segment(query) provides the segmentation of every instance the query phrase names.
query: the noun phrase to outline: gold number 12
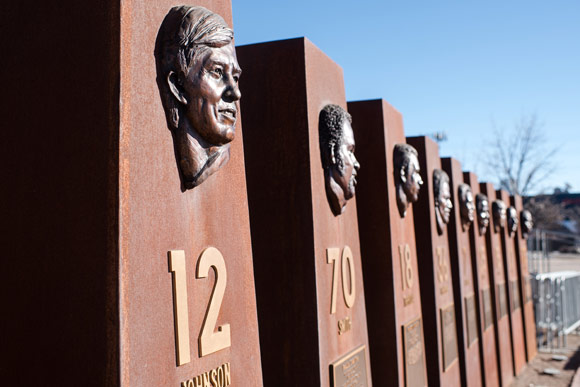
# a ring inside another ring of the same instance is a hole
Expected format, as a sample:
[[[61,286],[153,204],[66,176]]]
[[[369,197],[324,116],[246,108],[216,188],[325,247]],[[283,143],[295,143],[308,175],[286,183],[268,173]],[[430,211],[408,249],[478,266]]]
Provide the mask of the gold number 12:
[[[215,274],[215,282],[209,302],[199,338],[199,355],[202,357],[231,346],[230,324],[224,324],[215,328],[227,282],[227,272],[224,258],[220,251],[212,246],[202,252],[198,261],[196,273],[196,279],[206,278],[209,274],[209,270],[213,267]],[[185,260],[185,254],[183,250],[169,251],[169,268],[173,275],[173,288],[174,310],[176,328],[177,360],[178,366],[191,362],[190,352],[187,292]]]

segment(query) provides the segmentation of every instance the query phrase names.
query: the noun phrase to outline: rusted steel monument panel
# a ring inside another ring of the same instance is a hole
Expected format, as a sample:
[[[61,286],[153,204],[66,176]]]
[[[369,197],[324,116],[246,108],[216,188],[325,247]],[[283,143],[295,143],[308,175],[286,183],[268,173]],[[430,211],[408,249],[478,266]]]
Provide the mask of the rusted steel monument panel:
[[[523,209],[523,204],[521,196],[516,195],[510,197],[510,203],[516,209],[520,219],[520,226],[517,231],[517,235],[514,239],[520,286],[520,296],[522,308],[525,337],[526,351],[526,357],[528,362],[532,360],[537,354],[536,332],[532,293],[528,263],[527,236],[533,225],[531,214]]]
[[[476,209],[476,218],[473,225],[469,231],[470,243],[475,286],[478,290],[479,300],[478,326],[481,343],[481,355],[485,385],[489,387],[499,386],[498,358],[496,347],[494,312],[490,275],[488,269],[488,257],[486,245],[486,235],[489,231],[490,215],[490,208],[488,198],[480,192],[480,187],[476,174],[469,172],[464,172],[464,182],[470,186],[475,199]]]
[[[454,289],[452,279],[447,225],[453,212],[450,191],[449,176],[442,170],[437,144],[428,137],[408,137],[406,142],[416,148],[419,154],[419,162],[424,183],[423,195],[420,196],[414,211],[414,220],[418,261],[422,263],[419,267],[419,275],[425,336],[432,339],[426,341],[427,366],[429,386],[447,386],[460,384],[460,368],[458,358],[457,333],[455,312]]]
[[[509,311],[506,280],[501,243],[501,234],[506,222],[505,209],[505,203],[498,202],[493,184],[489,183],[480,183],[480,191],[488,197],[491,216],[489,228],[486,234],[486,245],[488,256],[488,266],[492,292],[491,297],[493,301],[493,313],[495,325],[495,332],[497,347],[497,355],[501,385],[509,385],[513,379],[514,375],[513,360],[509,319],[508,315]]]
[[[308,386],[352,384],[358,386],[370,385],[371,379],[365,308],[365,299],[358,233],[356,202],[350,199],[354,193],[359,165],[354,156],[354,139],[346,108],[342,69],[305,38],[293,39],[238,47],[238,57],[244,72],[241,82],[245,135],[246,165],[262,356],[265,385]]]
[[[477,227],[475,199],[471,188],[463,182],[463,173],[459,161],[452,158],[441,158],[442,168],[448,175],[450,180],[451,196],[454,210],[449,221],[448,228],[450,258],[455,300],[459,355],[461,369],[462,385],[473,386],[482,386],[482,365],[480,357],[480,350],[481,342],[479,334],[479,318],[478,314],[479,306],[479,291],[473,274],[477,272],[472,263],[469,233],[471,228]]]
[[[374,385],[426,386],[427,382],[419,284],[412,202],[420,195],[420,179],[417,156],[410,149],[406,149],[402,115],[384,100],[349,102],[348,109],[352,115],[359,160],[363,168],[359,174],[356,198],[365,284],[365,293],[369,338],[371,344],[371,362]],[[407,184],[402,184],[401,175],[406,180]]]
[[[195,3],[206,8],[171,10],[174,1],[64,1],[56,8],[52,3],[6,7],[4,29],[10,32],[10,63],[18,63],[19,70],[7,67],[18,86],[18,94],[9,82],[4,84],[17,103],[25,102],[18,96],[32,95],[43,100],[33,116],[15,108],[12,113],[22,129],[11,136],[21,136],[26,148],[7,146],[10,157],[22,165],[13,168],[26,182],[13,185],[14,202],[18,219],[27,219],[26,237],[14,238],[22,253],[9,254],[22,267],[8,271],[17,280],[35,287],[20,292],[17,285],[12,290],[19,298],[18,303],[35,312],[37,306],[52,318],[39,326],[38,319],[16,317],[19,327],[8,327],[9,332],[28,332],[24,341],[19,334],[2,346],[25,367],[4,367],[33,385],[52,380],[58,385],[189,386],[196,379],[223,386],[231,384],[262,385],[242,141],[238,107],[239,92],[233,78],[238,72],[231,32],[232,20],[230,0],[202,0]],[[174,53],[181,50],[192,54],[203,45],[205,50],[176,66]],[[201,71],[186,71],[201,64],[212,65],[212,80],[200,77]],[[220,45],[198,44],[215,33],[220,36]],[[17,353],[31,348],[43,358]],[[200,101],[216,113],[195,109]],[[18,220],[12,223],[17,236],[22,230]],[[3,382],[14,385],[11,376],[3,375]],[[26,30],[38,30],[41,34],[21,34]],[[217,57],[223,68],[217,72]],[[22,43],[22,54],[16,49]],[[40,56],[45,64],[38,66]]]
[[[242,129],[239,117],[239,69],[231,36],[232,18],[230,1],[201,1],[194,7],[175,7],[171,1],[138,1],[121,8],[121,32],[119,213],[121,382],[127,385],[158,386],[180,386],[184,381],[188,386],[203,379],[221,385],[235,384],[261,385],[261,370],[248,209],[246,191]],[[206,46],[199,42],[220,38],[221,44]],[[184,62],[178,60],[182,55],[190,59]]]
[[[515,207],[510,206],[510,201],[509,194],[503,190],[496,190],[496,197],[506,204],[506,222],[505,226],[502,230],[501,236],[502,250],[504,262],[506,280],[508,292],[509,317],[510,325],[513,360],[515,374],[517,375],[522,371],[526,361],[524,337],[523,316],[521,309],[522,304],[520,293],[520,272],[517,265],[516,258],[515,243],[516,243],[519,218]]]

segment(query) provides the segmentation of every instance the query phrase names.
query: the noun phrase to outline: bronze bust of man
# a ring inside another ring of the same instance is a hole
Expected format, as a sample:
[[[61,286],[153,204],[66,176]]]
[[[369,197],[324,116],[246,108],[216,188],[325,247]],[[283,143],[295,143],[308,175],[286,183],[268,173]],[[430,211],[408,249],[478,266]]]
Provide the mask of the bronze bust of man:
[[[433,189],[435,205],[435,214],[437,229],[439,235],[443,234],[443,232],[450,219],[451,211],[453,207],[451,200],[451,194],[450,190],[449,177],[446,172],[440,169],[433,169]]]
[[[238,114],[238,102],[241,96],[238,84],[241,70],[238,64],[233,43],[233,32],[220,16],[202,7],[178,6],[172,8],[163,21],[157,36],[155,51],[157,74],[157,82],[166,116],[168,126],[172,133],[175,153],[182,183],[185,189],[195,188],[229,161],[229,143],[234,139],[236,122]]]
[[[514,206],[510,206],[507,210],[507,218],[508,232],[510,237],[514,236],[517,230],[519,221],[517,214],[517,211]]]
[[[489,204],[487,196],[480,193],[476,195],[476,204],[478,223],[479,235],[482,236],[485,234],[489,225],[490,214],[489,209]]]
[[[527,210],[523,210],[520,214],[521,221],[521,225],[522,237],[527,240],[528,235],[532,229],[533,227],[533,220],[531,212]]]
[[[408,206],[412,203],[417,201],[423,180],[420,175],[420,169],[418,159],[418,153],[416,149],[410,145],[406,144],[395,144],[393,153],[394,177],[395,181],[397,205],[401,219],[405,217]]]
[[[354,154],[355,144],[353,132],[351,124],[352,120],[351,115],[338,105],[329,104],[322,109],[319,115],[319,135],[322,164],[324,170],[326,194],[331,210],[335,216],[343,214],[348,200],[355,196],[356,177],[360,166]]]
[[[501,200],[495,200],[492,204],[492,210],[494,230],[495,232],[499,232],[503,228],[505,227],[506,219],[506,207],[505,203]]]
[[[472,191],[470,186],[462,182],[458,187],[458,195],[460,207],[460,216],[463,232],[467,231],[474,220],[475,207],[474,202]]]

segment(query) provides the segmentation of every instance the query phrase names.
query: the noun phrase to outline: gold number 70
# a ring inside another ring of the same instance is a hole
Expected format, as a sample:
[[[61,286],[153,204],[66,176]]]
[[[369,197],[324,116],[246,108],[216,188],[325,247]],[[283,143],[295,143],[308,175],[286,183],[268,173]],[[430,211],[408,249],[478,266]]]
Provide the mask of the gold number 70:
[[[344,300],[347,307],[350,308],[353,306],[355,299],[355,272],[353,255],[351,249],[347,246],[345,246],[342,253],[341,263],[342,283],[342,287]],[[336,302],[338,283],[338,273],[337,264],[339,260],[340,250],[339,248],[329,248],[326,250],[327,262],[328,263],[333,265],[333,274],[331,300],[331,314],[336,313]]]

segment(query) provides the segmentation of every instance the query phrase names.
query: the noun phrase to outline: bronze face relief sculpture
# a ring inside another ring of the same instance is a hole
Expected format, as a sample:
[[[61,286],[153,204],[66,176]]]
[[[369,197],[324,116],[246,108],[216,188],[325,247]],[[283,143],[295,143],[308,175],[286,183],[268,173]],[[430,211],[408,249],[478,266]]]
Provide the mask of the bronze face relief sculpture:
[[[490,216],[489,209],[489,204],[487,196],[480,193],[476,195],[476,204],[478,223],[479,235],[482,236],[486,233],[487,228],[489,225],[489,220]]]
[[[396,190],[396,195],[397,205],[401,218],[405,217],[408,206],[412,203],[417,201],[423,180],[420,175],[420,169],[418,159],[418,154],[416,149],[410,145],[406,144],[395,144],[393,154],[394,175]]]
[[[233,43],[233,32],[220,16],[202,7],[178,6],[171,9],[163,21],[157,36],[155,51],[157,74],[157,82],[166,116],[168,126],[172,133],[175,153],[182,183],[185,189],[195,188],[229,161],[229,144],[234,138],[236,121],[238,114],[238,102],[241,96],[238,85],[241,70],[238,64]]]
[[[492,204],[492,211],[494,227],[494,232],[498,232],[505,227],[506,217],[506,207],[505,203],[501,200],[495,200]]]
[[[474,220],[475,207],[474,202],[472,191],[470,186],[462,182],[458,187],[458,195],[460,207],[460,217],[463,231],[467,231],[469,227]]]
[[[512,206],[507,209],[507,220],[509,236],[512,237],[514,236],[516,232],[518,227],[519,221],[516,208]]]
[[[355,196],[356,177],[360,166],[354,154],[355,144],[353,132],[351,124],[352,120],[351,115],[338,105],[329,104],[322,109],[319,115],[319,135],[322,164],[324,171],[326,195],[333,213],[336,217],[344,212],[348,200]]]
[[[439,235],[443,234],[443,230],[450,220],[451,210],[453,207],[451,200],[451,195],[449,181],[449,177],[446,172],[440,169],[433,169],[433,188],[435,204],[435,215],[438,233]]]
[[[522,235],[524,239],[527,239],[528,235],[533,227],[533,220],[531,212],[527,210],[523,210],[520,214]]]

